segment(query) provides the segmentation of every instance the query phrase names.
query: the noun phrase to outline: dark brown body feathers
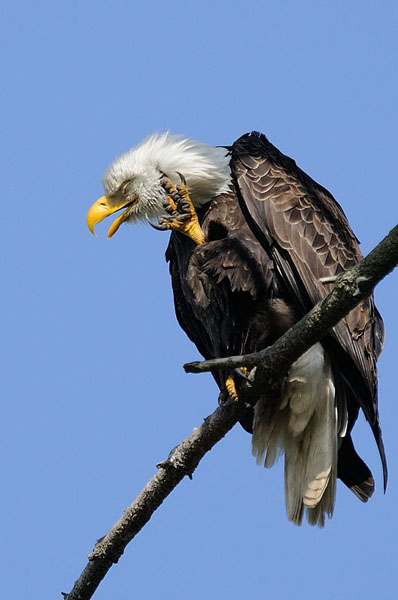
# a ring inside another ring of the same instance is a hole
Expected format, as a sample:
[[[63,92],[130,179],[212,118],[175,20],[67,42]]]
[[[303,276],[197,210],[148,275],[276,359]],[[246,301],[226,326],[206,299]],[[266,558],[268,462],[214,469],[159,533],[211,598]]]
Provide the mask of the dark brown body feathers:
[[[195,246],[191,240],[177,233],[172,233],[166,255],[170,265],[177,320],[205,359],[252,352],[270,345],[317,302],[331,290],[331,284],[323,284],[320,280],[337,274],[352,267],[361,257],[358,242],[341,208],[328,191],[319,185],[297,167],[295,162],[281,153],[262,135],[255,133],[242,136],[230,149],[232,180],[231,193],[219,195],[198,212],[206,240],[203,245]],[[348,415],[348,430],[338,452],[338,475],[363,502],[372,495],[374,484],[371,472],[355,451],[350,434],[361,407],[371,427],[382,458],[385,483],[387,475],[386,463],[378,418],[376,361],[383,343],[383,324],[371,297],[351,312],[322,343],[331,358],[338,407]],[[214,375],[221,390],[225,373]],[[250,429],[250,418],[244,425]]]

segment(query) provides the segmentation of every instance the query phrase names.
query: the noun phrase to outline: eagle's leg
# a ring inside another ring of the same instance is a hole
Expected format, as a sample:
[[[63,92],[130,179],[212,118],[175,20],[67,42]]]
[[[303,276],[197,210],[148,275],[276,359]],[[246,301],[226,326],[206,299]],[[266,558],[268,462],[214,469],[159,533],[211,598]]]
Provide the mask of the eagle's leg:
[[[163,230],[170,230],[178,231],[191,238],[198,245],[204,243],[204,234],[200,226],[196,211],[190,198],[186,185],[185,179],[180,173],[181,183],[176,186],[169,178],[165,177],[161,178],[161,183],[167,194],[167,203],[165,206],[166,212],[171,216],[159,219],[159,225],[154,227]]]
[[[234,402],[239,402],[239,395],[238,393],[234,375],[229,375],[225,381],[225,386],[224,390],[220,392],[219,397],[219,404],[223,404],[229,396]],[[235,370],[235,374],[240,377],[247,379],[248,370],[245,366]]]

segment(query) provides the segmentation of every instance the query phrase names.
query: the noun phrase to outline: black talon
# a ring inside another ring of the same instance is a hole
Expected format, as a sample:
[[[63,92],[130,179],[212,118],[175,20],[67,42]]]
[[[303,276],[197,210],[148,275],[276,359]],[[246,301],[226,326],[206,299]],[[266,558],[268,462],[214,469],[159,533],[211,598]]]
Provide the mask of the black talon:
[[[184,176],[179,172],[176,171],[176,172],[179,176],[182,184],[186,186],[186,180]]]
[[[151,219],[147,218],[146,220],[149,225],[153,228],[158,231],[163,231],[167,230],[167,228],[165,224],[156,224],[149,220]]]

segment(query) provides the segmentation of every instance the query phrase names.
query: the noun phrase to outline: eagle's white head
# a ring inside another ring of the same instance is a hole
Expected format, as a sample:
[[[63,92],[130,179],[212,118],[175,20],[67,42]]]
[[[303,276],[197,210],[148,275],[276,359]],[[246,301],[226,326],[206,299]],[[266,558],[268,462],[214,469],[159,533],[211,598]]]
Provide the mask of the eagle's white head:
[[[103,183],[105,195],[98,200],[90,209],[87,220],[90,229],[94,234],[94,226],[109,215],[121,209],[126,209],[109,229],[108,237],[112,236],[124,221],[134,222],[138,220],[165,216],[164,206],[166,199],[166,193],[160,181],[164,174],[176,184],[180,181],[179,172],[185,177],[189,194],[194,205],[199,206],[209,201],[215,196],[228,190],[231,180],[229,161],[226,149],[214,147],[177,135],[172,135],[167,132],[162,134],[153,134],[114,161],[104,174]]]

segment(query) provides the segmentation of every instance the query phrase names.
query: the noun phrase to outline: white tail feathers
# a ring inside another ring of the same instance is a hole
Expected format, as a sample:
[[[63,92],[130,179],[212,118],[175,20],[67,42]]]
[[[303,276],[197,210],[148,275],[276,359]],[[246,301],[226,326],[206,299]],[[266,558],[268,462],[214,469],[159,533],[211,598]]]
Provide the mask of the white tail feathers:
[[[322,472],[317,475],[308,485],[303,498],[303,503],[305,506],[313,508],[318,504],[324,492],[329,481],[331,471],[331,467]]]
[[[297,524],[301,523],[305,506],[310,524],[324,525],[325,515],[332,516],[335,497],[335,484],[337,468],[337,441],[335,403],[335,393],[330,364],[321,346],[318,342],[292,365],[285,384],[281,400],[278,404],[267,402],[266,398],[258,401],[255,410],[253,433],[253,454],[257,459],[258,464],[263,462],[266,467],[271,467],[281,452],[285,453],[285,487],[286,507],[288,518]]]

